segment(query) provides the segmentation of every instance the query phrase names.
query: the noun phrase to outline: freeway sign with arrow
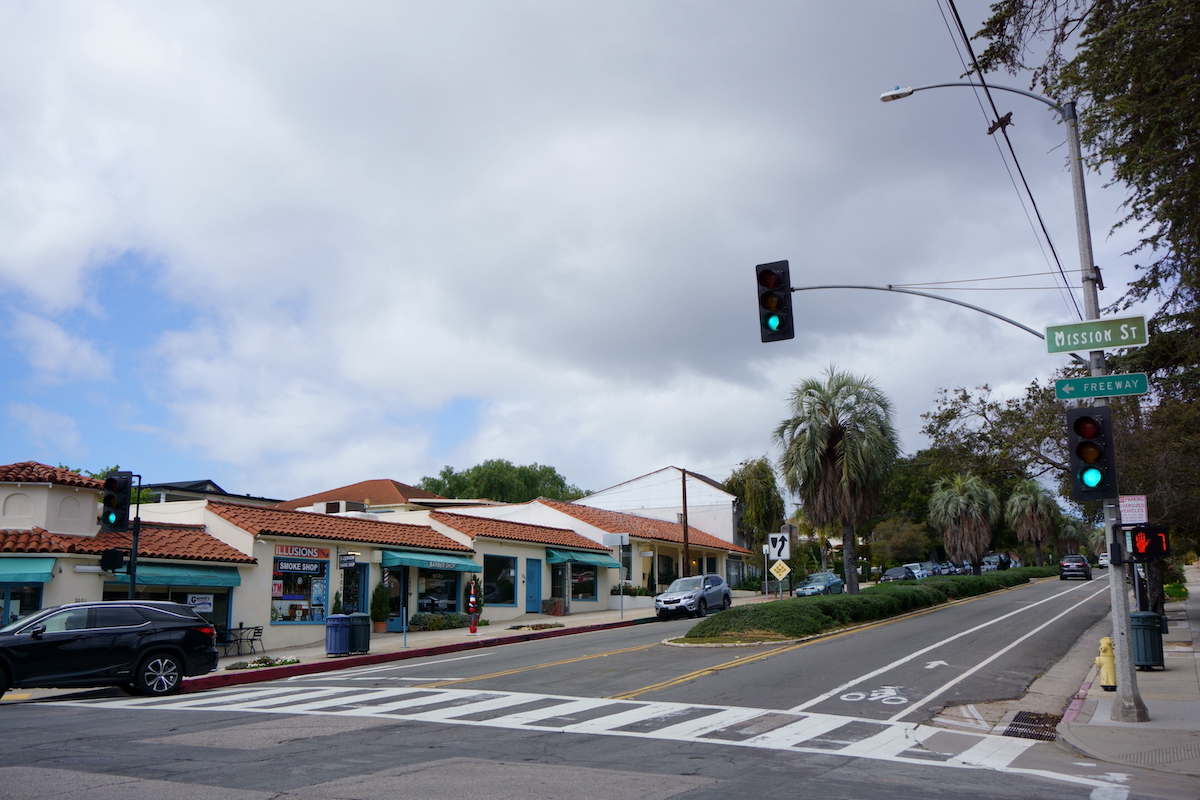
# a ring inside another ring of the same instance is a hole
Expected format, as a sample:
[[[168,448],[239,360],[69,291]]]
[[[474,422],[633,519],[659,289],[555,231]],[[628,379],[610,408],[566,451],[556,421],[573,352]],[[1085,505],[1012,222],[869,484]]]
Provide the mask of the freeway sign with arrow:
[[[1148,379],[1146,373],[1131,373],[1114,375],[1056,380],[1055,391],[1057,399],[1091,398],[1146,394],[1148,390]]]

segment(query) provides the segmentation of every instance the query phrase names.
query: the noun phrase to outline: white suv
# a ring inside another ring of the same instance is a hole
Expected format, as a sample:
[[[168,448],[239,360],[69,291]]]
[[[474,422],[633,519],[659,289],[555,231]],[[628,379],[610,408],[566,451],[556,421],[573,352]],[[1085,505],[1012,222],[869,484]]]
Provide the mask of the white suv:
[[[911,571],[917,580],[928,578],[929,574],[922,565],[921,563],[911,563],[902,565]]]

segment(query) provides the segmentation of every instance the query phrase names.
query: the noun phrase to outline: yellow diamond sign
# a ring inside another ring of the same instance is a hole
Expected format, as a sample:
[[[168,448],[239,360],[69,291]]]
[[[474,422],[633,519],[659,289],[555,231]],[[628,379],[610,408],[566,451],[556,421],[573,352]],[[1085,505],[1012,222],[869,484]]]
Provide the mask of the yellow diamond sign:
[[[770,569],[770,572],[775,576],[777,580],[781,581],[791,572],[791,568],[782,560],[778,560]]]

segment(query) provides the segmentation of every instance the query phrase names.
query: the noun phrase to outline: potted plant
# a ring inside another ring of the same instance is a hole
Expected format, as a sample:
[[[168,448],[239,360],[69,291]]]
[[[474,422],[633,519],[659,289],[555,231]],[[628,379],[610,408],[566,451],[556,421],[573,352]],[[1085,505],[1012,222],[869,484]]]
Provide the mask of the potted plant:
[[[370,616],[373,623],[373,632],[378,633],[386,633],[386,626],[390,613],[390,592],[387,584],[379,583],[372,592],[370,607]]]

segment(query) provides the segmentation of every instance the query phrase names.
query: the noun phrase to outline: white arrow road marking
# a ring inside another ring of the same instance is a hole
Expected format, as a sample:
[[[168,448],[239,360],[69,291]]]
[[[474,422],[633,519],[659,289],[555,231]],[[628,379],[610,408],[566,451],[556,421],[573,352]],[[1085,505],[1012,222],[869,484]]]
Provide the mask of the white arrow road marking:
[[[938,660],[940,661],[932,661],[927,663],[925,669],[933,669],[939,666],[948,666],[947,662]]]

